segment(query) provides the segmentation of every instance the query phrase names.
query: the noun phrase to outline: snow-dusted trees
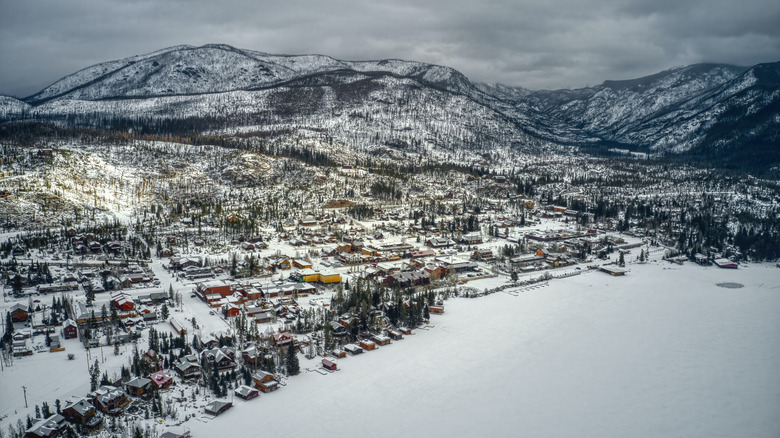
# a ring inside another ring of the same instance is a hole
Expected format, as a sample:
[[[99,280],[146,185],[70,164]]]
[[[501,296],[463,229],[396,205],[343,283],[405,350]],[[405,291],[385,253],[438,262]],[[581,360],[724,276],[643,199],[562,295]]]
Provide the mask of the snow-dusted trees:
[[[297,375],[300,371],[300,366],[299,361],[297,355],[297,349],[292,342],[286,347],[285,366],[289,375]]]

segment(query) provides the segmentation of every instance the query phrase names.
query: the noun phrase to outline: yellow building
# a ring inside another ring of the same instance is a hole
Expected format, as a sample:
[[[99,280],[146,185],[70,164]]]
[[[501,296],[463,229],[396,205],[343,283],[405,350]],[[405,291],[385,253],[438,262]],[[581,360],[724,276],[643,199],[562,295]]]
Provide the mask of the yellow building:
[[[331,283],[337,283],[342,281],[340,274],[332,272],[328,272],[324,273],[321,273],[320,276],[319,281],[326,284]]]
[[[303,281],[308,282],[315,282],[320,280],[320,273],[309,270],[305,270],[302,274]]]

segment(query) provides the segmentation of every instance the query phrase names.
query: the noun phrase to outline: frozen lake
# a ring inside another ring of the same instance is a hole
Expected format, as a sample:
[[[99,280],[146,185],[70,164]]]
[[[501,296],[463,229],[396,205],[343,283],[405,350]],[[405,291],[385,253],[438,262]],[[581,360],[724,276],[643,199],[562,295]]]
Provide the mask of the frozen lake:
[[[587,436],[612,437],[779,437],[780,429],[780,269],[768,264],[729,270],[652,263],[632,266],[628,276],[615,278],[595,271],[516,294],[499,293],[484,298],[448,300],[445,316],[432,316],[433,328],[360,356],[340,360],[340,371],[326,375],[310,372],[291,378],[287,386],[248,402],[236,399],[235,407],[212,421],[192,420],[186,423],[196,437],[251,433],[272,436],[530,436],[556,437]],[[735,290],[716,286],[723,282],[739,282],[745,286]],[[316,368],[317,363],[302,361],[302,367]]]

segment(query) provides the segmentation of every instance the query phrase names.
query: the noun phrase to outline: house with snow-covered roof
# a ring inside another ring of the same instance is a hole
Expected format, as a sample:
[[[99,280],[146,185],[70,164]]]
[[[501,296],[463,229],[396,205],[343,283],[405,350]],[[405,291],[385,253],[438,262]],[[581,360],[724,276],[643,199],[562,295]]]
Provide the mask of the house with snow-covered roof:
[[[217,416],[224,412],[228,409],[232,407],[232,402],[219,400],[214,400],[207,404],[204,408],[204,412],[213,416]]]
[[[165,389],[169,387],[173,384],[173,376],[169,371],[165,370],[160,370],[150,374],[149,378],[157,389],[160,390]]]
[[[15,303],[9,310],[11,317],[12,322],[26,322],[28,319],[28,306],[19,303]]]
[[[258,389],[247,385],[242,385],[235,389],[234,394],[239,397],[245,400],[250,400],[259,396],[260,394]]]
[[[128,394],[137,397],[145,397],[151,395],[152,387],[153,389],[152,380],[140,377],[137,377],[125,383],[125,389]]]
[[[262,392],[266,393],[274,391],[278,389],[278,382],[275,380],[273,375],[267,372],[261,370],[254,373],[252,377],[256,387]]]
[[[118,309],[124,311],[131,311],[135,308],[135,304],[129,294],[123,292],[119,292],[111,295],[111,304]]]
[[[235,354],[231,348],[227,347],[222,347],[201,351],[201,356],[211,363],[212,367],[221,370],[232,369],[236,367],[235,358]]]
[[[174,370],[183,378],[198,377],[201,373],[201,367],[197,355],[188,355],[179,359],[174,365]]]
[[[30,428],[25,431],[25,437],[34,438],[53,438],[61,436],[64,432],[67,426],[67,422],[63,416],[59,414],[54,414],[42,420],[40,420],[33,424]]]
[[[69,422],[82,425],[88,428],[94,428],[100,425],[103,420],[103,415],[96,410],[95,406],[85,399],[83,397],[76,400],[68,402],[62,410],[62,414]]]
[[[107,386],[103,386],[96,391],[90,394],[94,406],[100,411],[106,414],[117,415],[123,412],[125,407],[130,401],[125,391],[114,387]]]
[[[280,333],[277,333],[273,334],[274,343],[278,346],[282,346],[290,344],[293,342],[293,338],[289,332],[284,332]]]

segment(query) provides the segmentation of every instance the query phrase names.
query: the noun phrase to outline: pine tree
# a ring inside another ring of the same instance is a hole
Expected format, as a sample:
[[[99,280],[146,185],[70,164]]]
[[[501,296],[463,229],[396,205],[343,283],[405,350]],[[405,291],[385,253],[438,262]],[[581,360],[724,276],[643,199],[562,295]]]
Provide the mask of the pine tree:
[[[48,402],[44,401],[42,404],[41,411],[43,418],[47,418],[52,415]]]
[[[12,342],[13,337],[14,327],[12,319],[10,312],[6,312],[5,332],[3,337],[4,343]]]
[[[287,371],[289,375],[297,375],[300,371],[300,366],[298,358],[296,349],[291,342],[287,348],[286,363]]]
[[[100,376],[99,364],[97,359],[96,359],[93,366],[91,370],[90,383],[91,387],[91,391],[95,391],[98,387],[99,380]]]

